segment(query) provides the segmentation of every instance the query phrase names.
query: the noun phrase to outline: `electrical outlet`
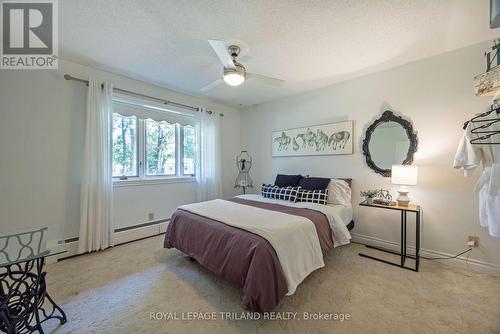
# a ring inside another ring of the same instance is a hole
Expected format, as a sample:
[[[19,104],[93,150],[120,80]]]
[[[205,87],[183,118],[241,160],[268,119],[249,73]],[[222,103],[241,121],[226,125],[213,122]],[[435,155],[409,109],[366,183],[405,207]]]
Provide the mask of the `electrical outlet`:
[[[154,219],[154,213],[150,212],[152,213],[148,213],[148,219],[149,221],[153,221]]]
[[[469,247],[478,247],[479,239],[479,237],[477,236],[468,236],[468,241],[467,243]]]

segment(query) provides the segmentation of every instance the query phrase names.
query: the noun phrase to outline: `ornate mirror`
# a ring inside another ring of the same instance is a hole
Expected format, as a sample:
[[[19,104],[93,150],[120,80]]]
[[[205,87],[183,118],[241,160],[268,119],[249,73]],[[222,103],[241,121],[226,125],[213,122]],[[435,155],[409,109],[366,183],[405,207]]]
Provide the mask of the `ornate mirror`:
[[[414,131],[411,123],[399,116],[394,115],[391,111],[385,111],[380,118],[376,120],[370,125],[366,131],[365,139],[363,141],[363,150],[368,166],[377,173],[386,177],[391,177],[391,166],[399,164],[408,165],[412,163],[418,144],[418,138]]]

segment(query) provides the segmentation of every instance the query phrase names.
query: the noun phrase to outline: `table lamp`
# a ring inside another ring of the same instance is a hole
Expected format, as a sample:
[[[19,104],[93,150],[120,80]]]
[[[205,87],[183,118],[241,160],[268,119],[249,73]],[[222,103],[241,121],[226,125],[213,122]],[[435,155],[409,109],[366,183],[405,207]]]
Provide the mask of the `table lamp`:
[[[407,195],[409,192],[407,186],[412,186],[417,185],[418,173],[418,167],[411,165],[392,165],[392,183],[396,184],[401,186],[398,191],[399,195],[397,199],[398,205],[403,206],[408,206],[410,200]]]

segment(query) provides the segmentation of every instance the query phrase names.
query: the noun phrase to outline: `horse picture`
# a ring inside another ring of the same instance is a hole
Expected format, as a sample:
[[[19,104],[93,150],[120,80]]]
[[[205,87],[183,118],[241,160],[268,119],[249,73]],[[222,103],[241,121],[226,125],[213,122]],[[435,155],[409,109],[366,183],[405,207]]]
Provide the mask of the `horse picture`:
[[[272,136],[272,155],[277,157],[282,156],[321,155],[353,154],[353,143],[352,139],[353,125],[353,121],[345,121],[347,122],[333,123],[309,127],[273,131]]]

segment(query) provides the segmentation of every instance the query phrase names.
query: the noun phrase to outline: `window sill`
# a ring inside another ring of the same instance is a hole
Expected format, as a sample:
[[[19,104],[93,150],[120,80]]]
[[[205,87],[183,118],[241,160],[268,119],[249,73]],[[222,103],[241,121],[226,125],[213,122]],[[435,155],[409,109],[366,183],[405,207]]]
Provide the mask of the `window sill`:
[[[154,185],[161,184],[184,183],[196,183],[196,177],[191,177],[174,177],[152,178],[154,177],[148,178],[132,178],[125,180],[113,180],[113,187],[120,187],[137,186]]]

